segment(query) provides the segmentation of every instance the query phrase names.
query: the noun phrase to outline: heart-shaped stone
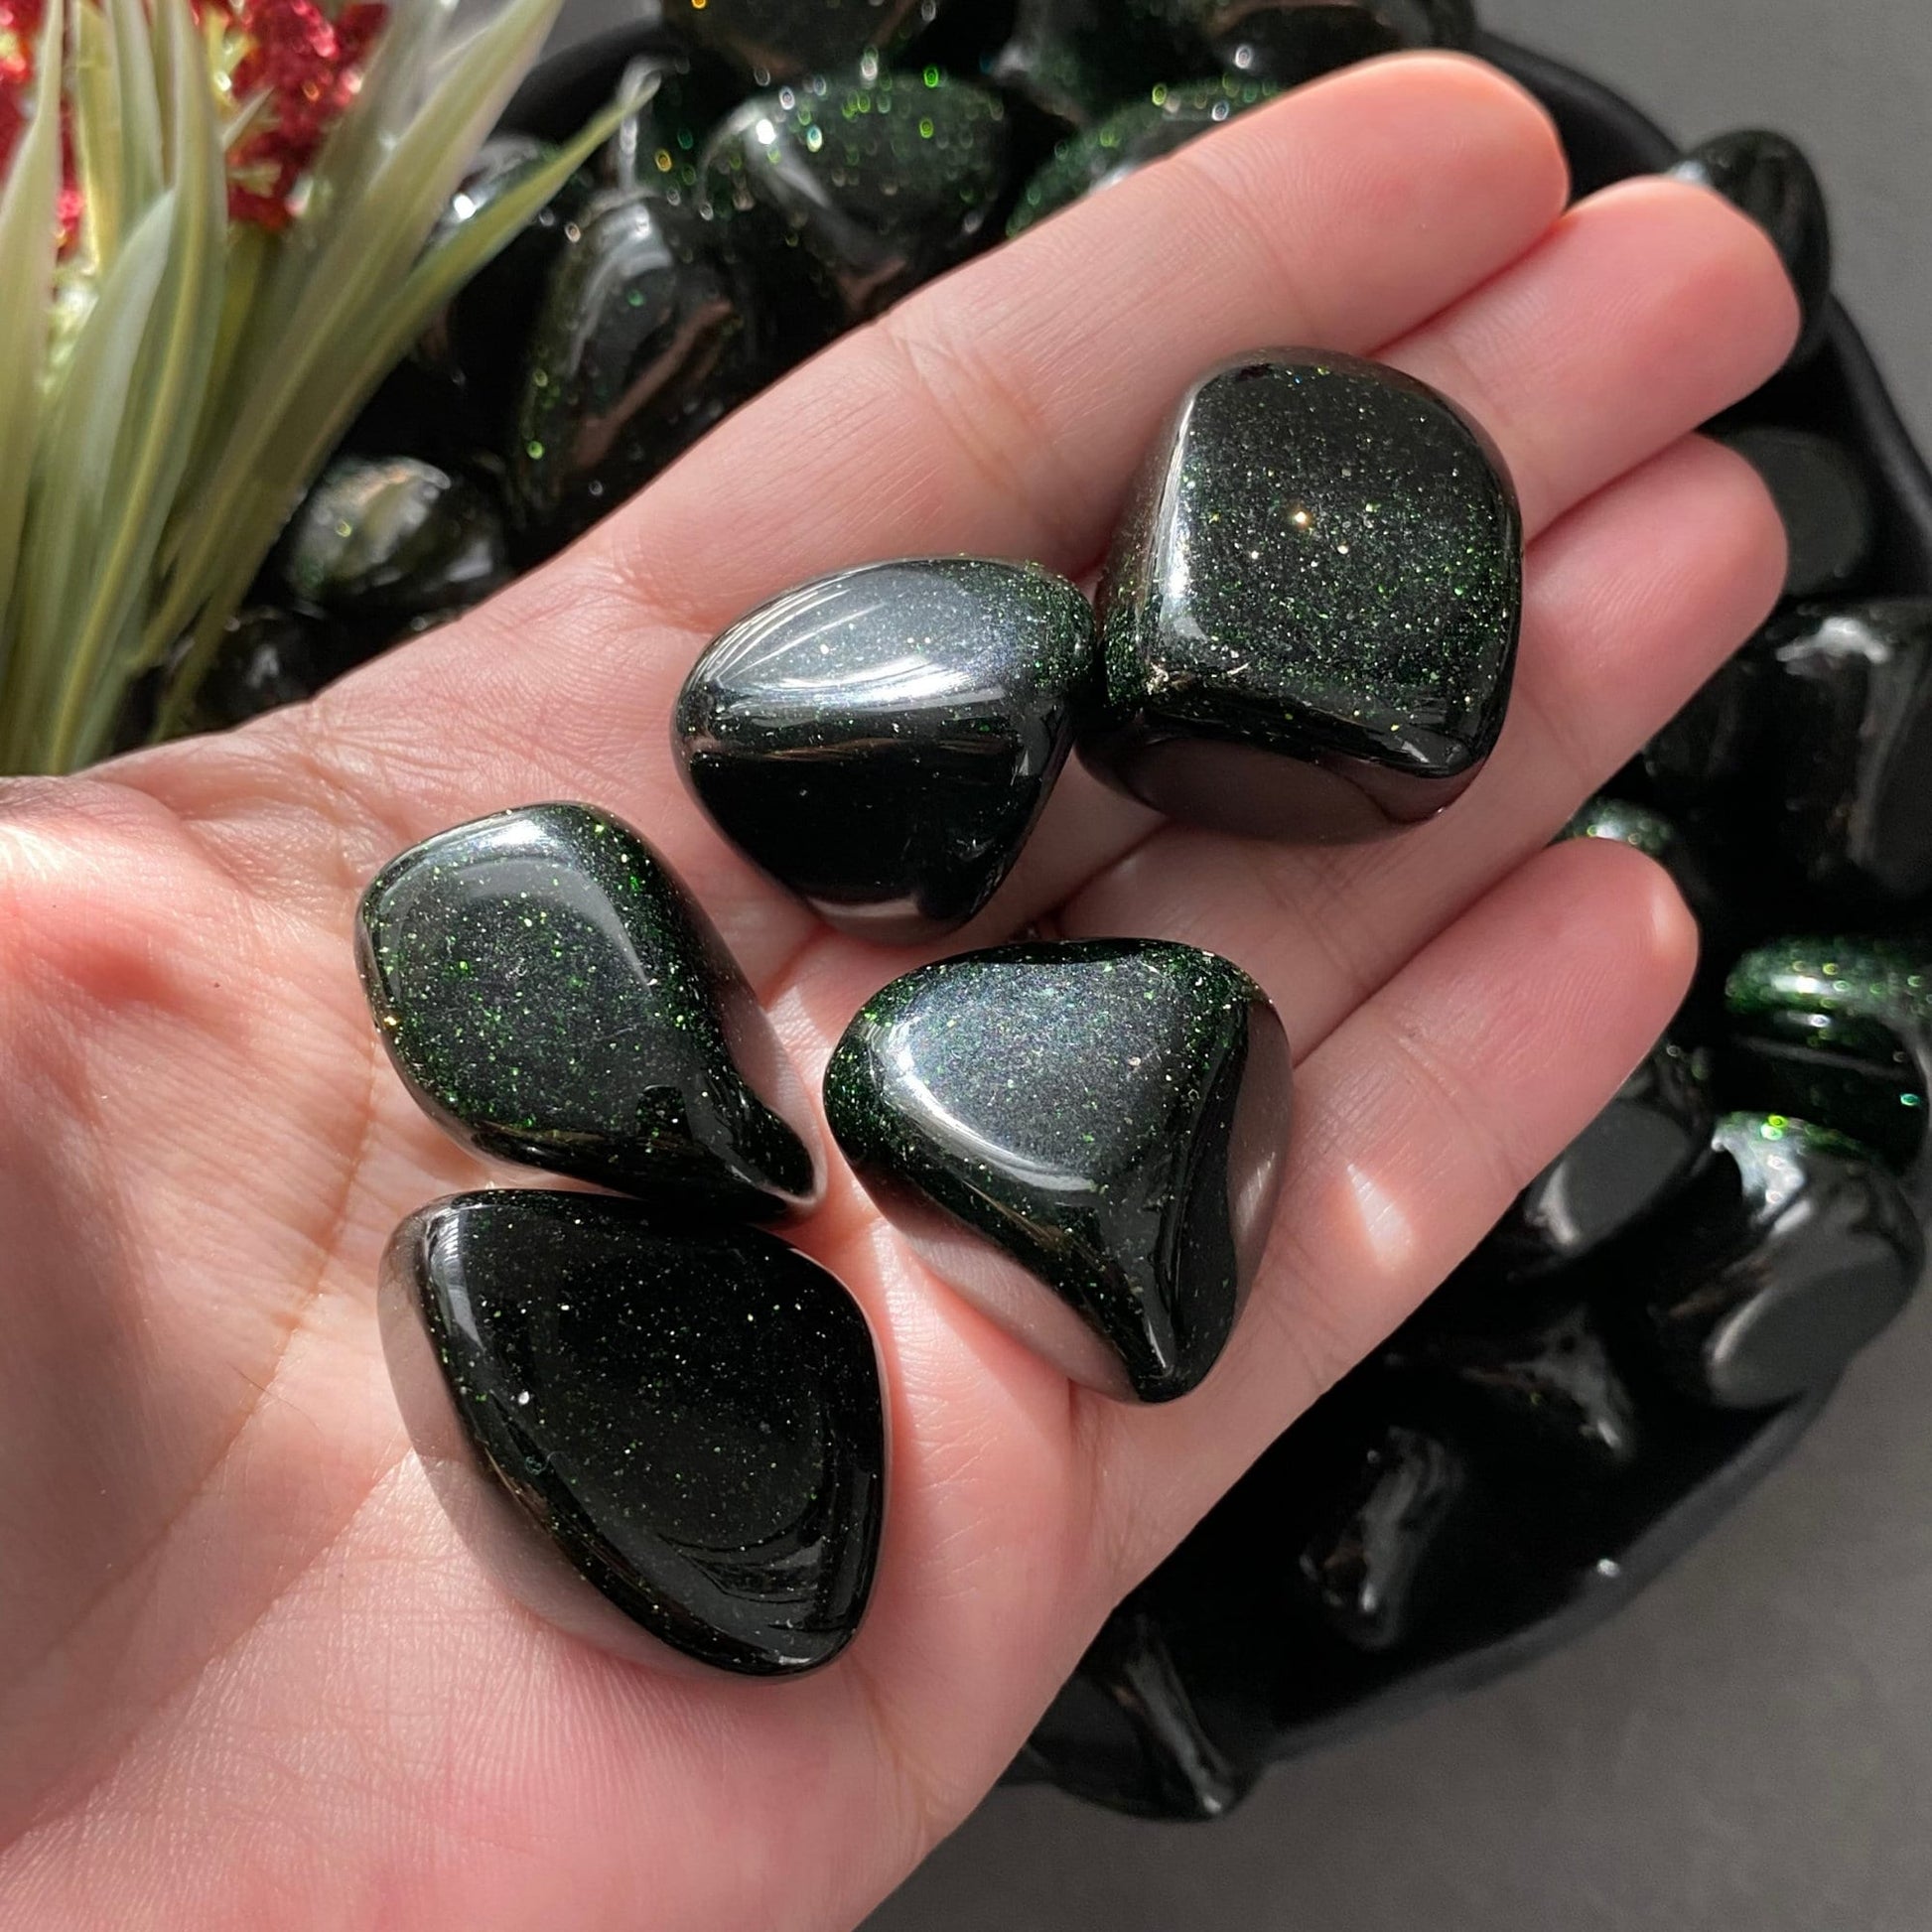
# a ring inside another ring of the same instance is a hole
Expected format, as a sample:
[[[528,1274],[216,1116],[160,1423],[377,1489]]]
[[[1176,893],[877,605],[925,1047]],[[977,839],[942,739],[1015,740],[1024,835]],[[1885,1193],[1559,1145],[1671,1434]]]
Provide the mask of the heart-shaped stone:
[[[1289,349],[1240,356],[1195,382],[1155,444],[1106,569],[1099,605],[1105,690],[1102,712],[1081,753],[1117,786],[1175,816],[1234,831],[1311,839],[1359,837],[1435,814],[1471,783],[1500,734],[1513,672],[1522,599],[1522,522],[1513,486],[1487,439],[1435,390],[1389,368],[1320,350]]]
[[[906,974],[875,995],[846,1031],[825,1073],[825,1102],[833,1133],[870,1192],[936,1270],[990,1315],[1077,1379],[1113,1394],[1168,1401],[1197,1387],[1225,1346],[1268,1233],[1283,1168],[1290,1102],[1290,1054],[1279,1019],[1257,986],[1227,960],[1180,945],[1144,939],[1021,944],[966,955]]]
[[[505,1587],[547,1619],[610,1650],[649,1659],[651,1638],[712,1666],[755,1675],[792,1674],[830,1661],[858,1629],[875,1570],[885,1495],[886,1430],[876,1349],[860,1308],[832,1275],[770,1236],[749,1229],[668,1227],[630,1203],[595,1195],[519,1189],[455,1196],[418,1212],[398,1229],[384,1273],[381,1325],[392,1377],[415,1447],[453,1519]]]
[[[1092,676],[1092,618],[1075,587],[1038,568],[955,557],[867,565],[789,591],[732,625],[703,653],[684,684],[674,715],[674,749],[696,798],[739,847],[836,926],[882,940],[905,943],[956,928],[986,903],[1010,870],[1058,776],[1071,743],[1075,706]]]
[[[804,1095],[768,1024],[723,944],[669,868],[632,829],[584,805],[552,803],[501,813],[439,835],[399,856],[368,887],[359,916],[358,958],[372,1009],[391,1057],[419,1103],[457,1136],[484,1153],[614,1187],[676,1213],[773,1217],[812,1206],[820,1188]]]

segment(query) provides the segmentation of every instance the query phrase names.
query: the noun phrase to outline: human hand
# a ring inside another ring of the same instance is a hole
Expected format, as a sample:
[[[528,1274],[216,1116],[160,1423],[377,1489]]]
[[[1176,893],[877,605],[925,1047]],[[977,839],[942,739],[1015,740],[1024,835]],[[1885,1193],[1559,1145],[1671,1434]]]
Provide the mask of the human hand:
[[[69,779],[0,787],[0,1922],[28,1927],[649,1927],[791,1932],[851,1926],[992,1783],[1100,1621],[1272,1438],[1450,1271],[1533,1173],[1589,1119],[1667,1024],[1689,976],[1695,933],[1660,872],[1622,848],[1546,841],[1769,611],[1782,579],[1782,534],[1749,469],[1688,432],[1769,376],[1796,336],[1796,307],[1767,241],[1710,195],[1658,181],[1620,187],[1570,211],[1550,126],[1514,86],[1472,62],[1427,55],[1358,68],[1252,114],[925,290],[758,399],[577,548],[460,623],[397,651],[306,706]],[[1009,889],[951,951],[1043,917],[1062,934],[1152,933],[1229,953],[1274,997],[1298,1055],[1298,1125],[1277,1235],[1229,1354],[1198,1395],[1152,1411],[1077,1390],[927,1276],[836,1163],[827,1204],[797,1235],[866,1306],[888,1374],[895,1458],[880,1577],[866,1628],[835,1666],[792,1684],[661,1676],[566,1640],[499,1593],[459,1546],[403,1437],[377,1344],[373,1280],[390,1228],[432,1197],[493,1177],[420,1117],[380,1054],[350,960],[359,890],[396,850],[455,821],[541,797],[587,798],[637,824],[684,876],[765,1001],[809,1083],[861,1001],[911,961],[822,929],[729,850],[682,793],[666,714],[701,643],[761,597],[818,572],[877,557],[961,550],[1090,568],[1146,442],[1184,383],[1226,353],[1291,341],[1378,353],[1444,388],[1488,428],[1515,472],[1531,536],[1525,636],[1511,721],[1485,775],[1445,818],[1382,845],[1298,850],[1166,825],[1071,769]]]

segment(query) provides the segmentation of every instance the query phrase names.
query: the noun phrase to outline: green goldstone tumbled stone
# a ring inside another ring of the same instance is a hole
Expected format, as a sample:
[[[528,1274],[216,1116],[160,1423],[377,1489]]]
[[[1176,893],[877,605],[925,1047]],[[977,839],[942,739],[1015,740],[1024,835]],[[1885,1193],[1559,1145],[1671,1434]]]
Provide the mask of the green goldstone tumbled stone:
[[[1868,1146],[1911,1181],[1915,1193],[1932,1199],[1932,1148],[1928,1148],[1927,1123],[1932,1114],[1932,964],[1920,950],[1873,939],[1790,938],[1751,951],[1733,967],[1725,992],[1730,1037],[1725,1065],[1726,1088],[1736,1099],[1764,1111],[1795,1115],[1829,1126]]]
[[[1147,95],[1118,108],[1088,131],[1060,143],[1052,158],[1028,182],[1008,222],[1008,235],[1015,235],[1093,191],[1113,185],[1273,96],[1278,89],[1270,81],[1230,74],[1202,80],[1158,85]]]
[[[1211,71],[1216,65],[1190,33],[1167,16],[1161,0],[1019,0],[1012,34],[991,65],[991,77],[1048,115],[1075,128],[1089,128],[1118,107],[1163,82]]]
[[[1437,47],[1466,49],[1474,43],[1476,24],[1472,0],[1162,0],[1173,18],[1197,34],[1220,59],[1241,70],[1265,73],[1291,84],[1349,63],[1401,50]]]
[[[757,1676],[792,1675],[831,1661],[852,1637],[866,1608],[880,1542],[886,1475],[886,1430],[879,1363],[864,1314],[835,1277],[768,1234],[745,1227],[669,1224],[633,1203],[586,1193],[518,1187],[439,1200],[402,1223],[387,1257],[380,1300],[384,1348],[399,1405],[425,1469],[459,1529],[507,1590],[556,1626],[616,1653],[649,1662],[652,1640],[714,1667]]]
[[[1196,1387],[1222,1352],[1266,1239],[1284,1161],[1290,1102],[1290,1056],[1279,1019],[1255,983],[1225,959],[1178,944],[1142,940],[1019,944],[966,955],[912,972],[877,993],[848,1028],[827,1068],[824,1097],[831,1130],[870,1192],[938,1272],[991,1316],[1082,1382],[1146,1401],[1171,1400]]]
[[[930,69],[900,73],[868,65],[837,76],[813,78],[751,97],[725,120],[707,144],[701,173],[705,207],[721,227],[733,256],[768,289],[800,286],[823,310],[826,331],[865,319],[987,240],[1005,189],[1009,135],[1006,106],[997,93]]]
[[[771,1218],[812,1205],[820,1189],[803,1093],[768,1024],[716,933],[666,865],[637,834],[612,817],[578,804],[551,803],[504,812],[439,835],[400,855],[368,887],[358,922],[358,959],[373,1012],[393,1061],[419,1103],[458,1137],[486,1154],[606,1184],[674,1214]]]
[[[1522,518],[1504,464],[1478,428],[1429,386],[1381,365],[1315,349],[1257,350],[1212,370],[1189,389],[1152,449],[1101,582],[1098,610],[1105,687],[1102,709],[1081,754],[1110,782],[1173,816],[1240,832],[1311,839],[1359,837],[1432,815],[1458,797],[1481,769],[1501,731],[1514,668],[1522,600]]]
[[[1018,858],[1062,768],[1093,664],[1091,609],[1075,586],[1037,567],[955,556],[865,565],[792,589],[735,622],[699,657],[680,694],[673,721],[673,745],[687,782],[718,825],[738,846],[833,924],[875,939],[908,943],[961,926],[990,899]]]

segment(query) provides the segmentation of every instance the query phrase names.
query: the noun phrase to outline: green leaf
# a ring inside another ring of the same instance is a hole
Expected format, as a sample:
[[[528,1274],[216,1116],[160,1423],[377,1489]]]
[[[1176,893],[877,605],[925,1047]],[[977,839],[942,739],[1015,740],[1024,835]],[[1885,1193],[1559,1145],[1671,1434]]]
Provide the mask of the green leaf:
[[[221,252],[226,215],[223,155],[211,89],[201,64],[201,46],[187,0],[155,0],[160,77],[165,94],[169,144],[168,171],[176,207],[165,273],[125,398],[114,468],[116,486],[93,548],[82,620],[69,641],[60,693],[47,729],[46,759],[53,769],[69,769],[100,755],[114,723],[116,705],[136,665],[139,610],[170,504],[190,456],[221,316]]]
[[[100,7],[91,0],[81,0],[75,9],[75,42],[71,85],[71,118],[77,181],[81,194],[83,233],[89,255],[97,268],[105,268],[118,246],[122,228],[123,162],[117,42]]]
[[[310,409],[292,412],[287,436],[271,455],[251,522],[229,529],[229,550],[245,564],[231,570],[228,584],[213,587],[200,613],[190,647],[176,666],[161,710],[159,737],[181,728],[225,626],[301,491],[361,405],[446,303],[522,229],[608,137],[635,101],[626,99],[614,103],[544,165],[424,254],[393,299],[378,313],[369,332],[353,342],[335,345],[338,354],[322,370],[309,395]]]
[[[135,221],[161,190],[164,177],[164,145],[155,79],[155,65],[147,15],[141,0],[106,0],[115,45],[119,85],[120,143],[122,161],[121,217],[125,223]]]
[[[0,689],[12,636],[15,580],[42,405],[41,392],[49,330],[48,312],[55,265],[62,154],[57,79],[62,70],[63,8],[49,7],[37,53],[37,72],[48,77],[37,90],[36,111],[18,146],[0,196]]]
[[[34,476],[21,572],[17,639],[0,712],[8,730],[9,770],[51,770],[48,719],[70,639],[80,626],[98,539],[116,484],[114,471],[127,397],[157,295],[166,273],[176,211],[175,195],[165,191],[136,223],[100,286],[98,298],[76,342],[49,414]]]
[[[237,531],[286,518],[307,472],[293,477],[283,451],[310,446],[307,425],[338,414],[342,398],[340,360],[345,348],[376,331],[468,163],[548,31],[561,0],[510,0],[456,51],[421,109],[386,150],[367,187],[316,257],[302,306],[268,341],[235,404],[234,429],[163,548],[171,581],[149,627],[150,654],[156,658],[198,618]],[[263,489],[269,475],[279,480],[273,492]]]

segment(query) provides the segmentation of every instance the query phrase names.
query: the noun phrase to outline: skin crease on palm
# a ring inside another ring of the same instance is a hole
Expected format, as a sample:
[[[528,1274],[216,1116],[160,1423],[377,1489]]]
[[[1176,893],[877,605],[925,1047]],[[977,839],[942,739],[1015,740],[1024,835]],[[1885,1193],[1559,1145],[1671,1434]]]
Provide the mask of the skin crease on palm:
[[[1107,1611],[1291,1419],[1441,1281],[1531,1174],[1590,1118],[1667,1023],[1692,967],[1695,933],[1660,872],[1624,849],[1546,841],[1769,611],[1782,578],[1782,534],[1751,473],[1692,430],[1774,371],[1796,335],[1795,305],[1767,241],[1714,197],[1662,181],[1626,185],[1569,210],[1559,145],[1541,110],[1497,73],[1455,57],[1415,55],[1352,70],[1253,114],[930,287],[752,403],[587,541],[469,619],[245,731],[133,757],[86,778],[0,787],[0,1924],[4,1927],[813,1932],[852,1927],[986,1791]],[[1140,452],[1182,384],[1223,354],[1286,342],[1377,352],[1440,385],[1491,428],[1518,478],[1531,536],[1524,651],[1504,744],[1471,794],[1436,823],[1380,846],[1299,851],[1168,827],[1071,771],[1013,885],[957,949],[1039,917],[1061,932],[1169,935],[1227,951],[1270,991],[1296,1043],[1300,1109],[1281,1220],[1244,1323],[1207,1386],[1173,1407],[1140,1412],[1076,1391],[919,1270],[836,1163],[828,1204],[799,1234],[867,1307],[888,1368],[895,1462],[882,1571],[866,1628],[830,1670],[780,1685],[653,1673],[565,1640],[498,1593],[455,1539],[406,1444],[380,1357],[372,1295],[379,1251],[399,1217],[444,1191],[502,1180],[421,1119],[379,1053],[350,962],[354,898],[382,860],[442,826],[522,801],[583,797],[628,817],[682,872],[759,987],[809,1081],[862,998],[910,961],[829,935],[729,851],[682,794],[666,745],[672,695],[702,642],[753,603],[806,576],[876,557],[962,550],[1091,570]]]

